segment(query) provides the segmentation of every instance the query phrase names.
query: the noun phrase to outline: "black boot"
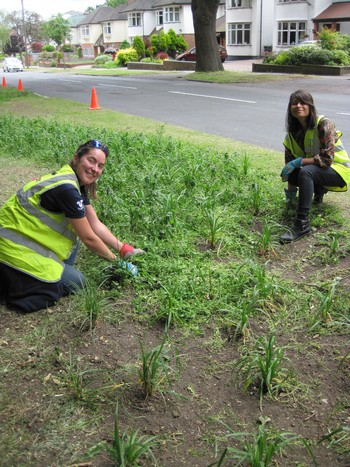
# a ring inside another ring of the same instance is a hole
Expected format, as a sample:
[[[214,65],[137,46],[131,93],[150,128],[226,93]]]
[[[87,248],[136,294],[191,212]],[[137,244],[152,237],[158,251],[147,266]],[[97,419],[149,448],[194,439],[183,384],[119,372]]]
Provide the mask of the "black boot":
[[[296,220],[293,226],[284,234],[279,239],[280,243],[289,243],[299,239],[304,236],[310,234],[310,228],[308,220],[306,220],[296,219]]]

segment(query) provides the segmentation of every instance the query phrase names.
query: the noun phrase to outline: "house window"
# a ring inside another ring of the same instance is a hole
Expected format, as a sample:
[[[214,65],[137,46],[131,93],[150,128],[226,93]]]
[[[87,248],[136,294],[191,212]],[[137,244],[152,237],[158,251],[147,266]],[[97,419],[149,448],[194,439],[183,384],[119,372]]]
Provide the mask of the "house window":
[[[228,45],[250,45],[251,27],[251,23],[228,23]]]
[[[163,10],[157,10],[156,13],[156,24],[159,25],[163,25]]]
[[[87,47],[83,47],[82,51],[83,53],[83,57],[85,58],[89,58],[94,57],[93,50],[92,48]]]
[[[80,27],[80,31],[81,37],[88,36],[89,36],[89,25],[84,25]]]
[[[251,8],[252,5],[252,1],[250,0],[229,0],[229,8]]]
[[[179,7],[168,7],[166,8],[165,9],[165,23],[179,22],[180,20],[180,11]]]
[[[111,24],[110,22],[106,22],[104,23],[103,24],[103,31],[104,35],[111,35]]]
[[[302,21],[303,22],[296,21],[292,22],[278,22],[278,46],[291,46],[295,45],[299,43],[304,39],[306,32],[306,22]]]
[[[142,25],[141,20],[141,13],[131,13],[128,15],[129,25],[131,27],[140,26]]]

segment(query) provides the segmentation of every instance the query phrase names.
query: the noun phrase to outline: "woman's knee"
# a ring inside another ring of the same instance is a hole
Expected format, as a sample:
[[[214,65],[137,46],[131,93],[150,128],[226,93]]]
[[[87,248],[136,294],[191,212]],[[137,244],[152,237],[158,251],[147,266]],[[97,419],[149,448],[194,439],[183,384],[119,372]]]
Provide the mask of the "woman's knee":
[[[74,267],[66,264],[62,275],[61,282],[63,289],[63,294],[68,295],[72,293],[76,293],[77,291],[85,286],[86,280],[84,274]]]

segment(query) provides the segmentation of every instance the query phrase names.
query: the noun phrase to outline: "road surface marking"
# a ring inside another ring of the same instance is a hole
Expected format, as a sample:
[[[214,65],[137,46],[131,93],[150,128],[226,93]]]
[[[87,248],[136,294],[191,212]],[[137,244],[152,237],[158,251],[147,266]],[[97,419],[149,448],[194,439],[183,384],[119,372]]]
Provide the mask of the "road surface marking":
[[[60,81],[69,82],[78,83],[82,83],[82,81],[80,80],[67,79],[63,79],[59,78],[58,80]]]
[[[336,114],[341,115],[350,116],[350,113],[341,112]]]
[[[117,85],[103,84],[99,84],[99,86],[110,87],[114,87],[127,89],[131,89],[135,90],[139,89],[137,87],[133,87]]]
[[[171,93],[185,95],[198,97],[202,97],[214,99],[225,100],[239,102],[247,103],[251,104],[255,104],[258,102],[254,101],[244,100],[240,99],[230,98],[215,96],[206,95],[190,93],[179,92],[173,91],[168,91]]]

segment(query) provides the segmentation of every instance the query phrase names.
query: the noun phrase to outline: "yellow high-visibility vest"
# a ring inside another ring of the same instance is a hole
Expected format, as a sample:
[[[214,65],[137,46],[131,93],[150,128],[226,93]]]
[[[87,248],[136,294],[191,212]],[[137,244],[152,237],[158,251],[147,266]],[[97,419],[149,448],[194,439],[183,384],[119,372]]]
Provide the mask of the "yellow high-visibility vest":
[[[40,180],[30,182],[9,199],[0,209],[0,262],[45,282],[56,282],[60,280],[64,267],[64,262],[69,256],[77,240],[76,235],[63,213],[53,213],[46,210],[40,205],[40,198],[43,193],[62,184],[71,184],[80,191],[79,182],[73,170],[68,164],[55,173],[43,176]]]
[[[296,158],[302,157],[305,158],[313,157],[319,154],[321,145],[320,142],[318,130],[318,125],[320,121],[324,116],[322,115],[317,118],[317,124],[315,128],[307,130],[304,139],[304,150],[298,145],[291,133],[287,133],[283,144],[291,153]],[[342,134],[341,132],[337,131],[338,139],[337,139],[334,151],[334,159],[331,167],[341,176],[344,181],[345,185],[344,187],[325,187],[332,191],[346,191],[347,187],[350,183],[350,159],[342,143],[340,138]]]

